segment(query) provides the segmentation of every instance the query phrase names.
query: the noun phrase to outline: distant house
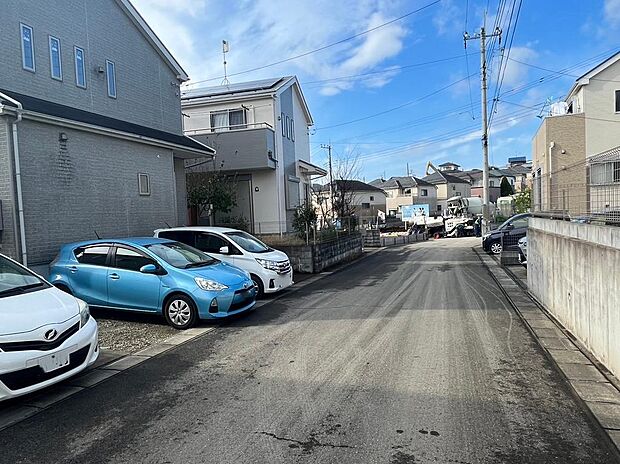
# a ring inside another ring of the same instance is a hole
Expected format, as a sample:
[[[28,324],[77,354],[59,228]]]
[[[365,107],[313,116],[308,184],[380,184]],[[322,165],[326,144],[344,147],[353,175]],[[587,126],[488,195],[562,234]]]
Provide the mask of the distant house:
[[[471,184],[466,180],[456,176],[454,168],[448,171],[444,170],[440,170],[424,177],[422,180],[435,186],[437,189],[436,212],[442,214],[446,209],[448,199],[455,196],[460,196],[467,197],[471,196]],[[452,163],[450,164],[454,166],[459,166]]]
[[[441,171],[448,172],[448,173],[452,171],[459,171],[461,166],[455,163],[451,162],[446,162],[439,165],[438,166],[439,170]]]
[[[563,102],[552,105],[551,111],[543,120],[532,142],[533,202],[535,210],[555,211],[560,210],[576,214],[583,213],[587,208],[588,182],[587,159],[620,146],[620,92],[618,84],[620,80],[620,51],[590,70],[576,80]]]
[[[429,205],[429,211],[434,212],[437,210],[437,187],[433,184],[416,177],[410,176],[405,176],[401,177],[391,177],[387,180],[382,178],[371,181],[370,184],[385,191],[387,195],[386,204],[387,212],[389,216],[394,216],[401,217],[402,206],[417,204],[425,204]]]
[[[324,169],[311,163],[308,130],[314,123],[297,77],[288,76],[229,85],[194,89],[185,92],[182,97],[185,134],[218,150],[215,163],[188,162],[190,172],[218,170],[235,177],[238,186],[237,199],[238,205],[228,216],[243,217],[255,233],[275,233],[292,231],[293,214],[298,206],[312,198],[310,192],[312,179],[327,174]],[[226,221],[224,217],[215,217],[218,222]]]
[[[0,252],[16,258],[45,274],[61,244],[94,238],[151,235],[155,228],[186,223],[186,191],[184,159],[192,158],[211,159],[215,150],[182,134],[180,84],[188,79],[187,74],[128,0],[111,0],[59,2],[50,3],[37,0],[5,0],[2,5],[2,26],[0,30],[0,159]]]
[[[323,222],[328,219],[326,216],[332,210],[331,205],[331,195],[334,194],[334,203],[338,205],[338,199],[344,199],[353,216],[357,217],[360,225],[371,223],[376,223],[379,216],[384,216],[386,212],[386,193],[382,189],[358,180],[337,180],[332,183],[332,190],[328,184],[322,185],[316,184],[313,189],[315,207],[319,216],[319,220]]]
[[[491,167],[489,170],[489,201],[492,203],[496,203],[498,198],[501,196],[501,183],[504,177],[507,179],[514,191],[515,187],[515,176],[508,172],[507,170]],[[471,187],[469,196],[479,197],[483,197],[483,171],[480,169],[472,169],[472,170],[453,172],[453,175],[469,182]]]
[[[519,157],[517,158],[509,158],[506,166],[499,168],[509,176],[514,177],[514,190],[516,194],[527,188],[531,188],[532,180],[532,161],[527,161],[525,157]]]

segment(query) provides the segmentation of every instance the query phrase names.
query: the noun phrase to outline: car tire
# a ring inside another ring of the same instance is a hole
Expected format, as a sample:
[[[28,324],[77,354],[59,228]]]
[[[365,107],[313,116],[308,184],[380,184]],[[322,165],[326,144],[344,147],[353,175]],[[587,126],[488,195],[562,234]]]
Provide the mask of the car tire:
[[[257,276],[253,274],[251,274],[251,278],[254,283],[254,285],[257,289],[256,299],[261,298],[264,294],[264,285],[261,279]]]
[[[174,328],[180,330],[185,330],[190,328],[195,325],[198,319],[198,312],[194,303],[190,298],[184,295],[178,294],[167,299],[163,311],[167,323]]]
[[[500,241],[494,241],[496,242],[492,242],[489,246],[489,250],[491,253],[496,255],[501,254],[502,250],[502,245]]]

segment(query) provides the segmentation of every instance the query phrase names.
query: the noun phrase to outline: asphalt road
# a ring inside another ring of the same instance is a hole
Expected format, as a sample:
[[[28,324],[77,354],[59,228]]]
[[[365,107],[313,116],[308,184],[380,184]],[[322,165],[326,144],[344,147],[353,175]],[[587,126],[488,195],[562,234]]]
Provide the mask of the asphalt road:
[[[590,464],[616,462],[606,439],[582,408],[507,302],[471,249],[474,240],[454,239],[387,249],[221,327],[214,332],[124,372],[0,433],[0,463],[291,463],[586,463]]]

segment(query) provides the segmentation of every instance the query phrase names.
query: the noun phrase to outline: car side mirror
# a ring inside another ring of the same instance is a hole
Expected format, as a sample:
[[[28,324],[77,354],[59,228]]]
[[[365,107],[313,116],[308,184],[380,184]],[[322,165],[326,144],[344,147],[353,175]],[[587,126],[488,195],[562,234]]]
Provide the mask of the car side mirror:
[[[220,248],[219,251],[220,254],[225,254],[225,255],[229,254],[229,248],[228,246],[224,246]]]
[[[158,269],[157,268],[154,264],[146,264],[140,268],[140,272],[142,273],[149,274],[156,274]]]

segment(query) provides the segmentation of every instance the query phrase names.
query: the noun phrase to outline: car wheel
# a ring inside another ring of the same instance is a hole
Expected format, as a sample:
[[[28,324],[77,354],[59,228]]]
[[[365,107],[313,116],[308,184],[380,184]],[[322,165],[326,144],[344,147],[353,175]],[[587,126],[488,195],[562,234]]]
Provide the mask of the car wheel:
[[[489,248],[492,254],[500,254],[502,251],[502,244],[499,242],[494,242],[490,244]]]
[[[255,287],[257,288],[257,293],[256,298],[261,298],[264,294],[264,286],[261,279],[257,276],[252,274],[251,277]]]
[[[164,316],[168,324],[176,329],[183,330],[190,328],[195,324],[198,318],[198,315],[196,307],[193,301],[189,298],[183,295],[175,295],[167,301],[164,310]]]

